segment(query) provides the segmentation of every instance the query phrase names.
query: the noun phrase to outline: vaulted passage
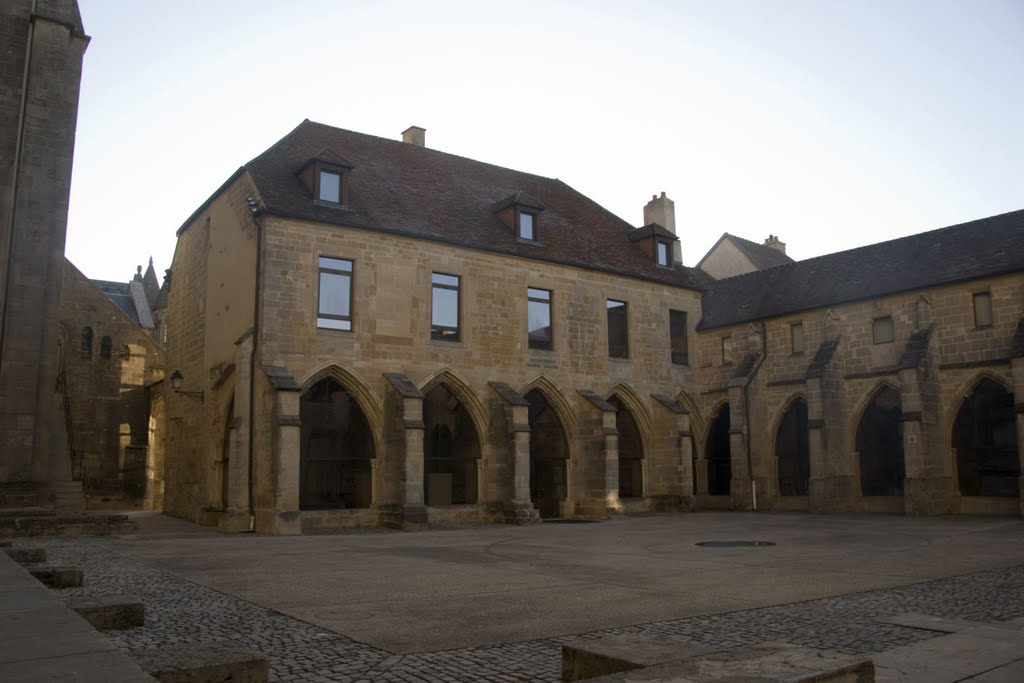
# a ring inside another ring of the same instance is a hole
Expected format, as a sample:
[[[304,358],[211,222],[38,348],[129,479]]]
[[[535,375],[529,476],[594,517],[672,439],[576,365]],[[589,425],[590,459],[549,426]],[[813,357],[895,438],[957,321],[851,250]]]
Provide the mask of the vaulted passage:
[[[423,401],[424,435],[424,493],[426,506],[437,506],[476,503],[478,494],[477,466],[480,455],[480,444],[471,416],[459,399],[443,384],[439,384],[427,393]]]
[[[1019,495],[1020,465],[1016,429],[1014,396],[993,380],[984,379],[977,386],[971,395],[964,400],[957,414],[954,424],[952,445],[956,449],[959,490],[963,496],[997,496],[1014,497]]]
[[[779,494],[783,496],[808,496],[808,484],[810,473],[807,407],[806,401],[801,398],[793,401],[780,422],[776,436],[775,449],[777,460]]]
[[[561,516],[560,504],[567,499],[567,469],[569,450],[564,428],[556,412],[540,390],[534,388],[524,396],[529,403],[530,449],[530,491],[532,504],[542,518],[552,518]]]
[[[729,433],[730,429],[730,412],[728,403],[723,403],[715,415],[708,432],[708,436],[705,448],[705,456],[707,463],[708,495],[729,495],[731,488],[731,453]]]
[[[372,504],[372,462],[375,454],[372,434],[364,414],[354,397],[332,378],[327,377],[314,384],[300,399],[301,440],[300,465],[300,509],[366,508]]]
[[[619,472],[619,498],[635,498],[644,496],[643,489],[643,444],[641,434],[633,415],[618,396],[613,396],[608,400],[616,409],[616,427],[619,433],[618,438]]]
[[[903,495],[904,475],[904,459],[902,439],[901,402],[899,392],[887,386],[879,390],[861,418],[856,435],[856,449],[859,458],[861,493],[865,496],[896,496]]]

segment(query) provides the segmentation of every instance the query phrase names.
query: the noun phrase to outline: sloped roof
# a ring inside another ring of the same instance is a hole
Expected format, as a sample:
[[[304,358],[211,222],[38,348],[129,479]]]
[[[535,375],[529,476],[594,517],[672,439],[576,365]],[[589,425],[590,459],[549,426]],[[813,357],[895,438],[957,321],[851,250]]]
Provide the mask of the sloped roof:
[[[123,312],[137,325],[141,325],[129,287],[129,284],[125,282],[117,282],[102,280],[90,279],[90,282],[94,285],[113,303]]]
[[[762,270],[776,266],[792,263],[795,261],[781,251],[774,248],[726,233],[728,238],[751,262],[757,269]]]
[[[641,278],[699,290],[707,280],[706,275],[691,268],[659,269],[650,257],[628,239],[635,228],[559,180],[533,175],[398,141],[344,130],[306,120],[272,147],[245,165],[258,187],[268,213],[279,216],[387,232],[483,250]],[[317,204],[296,173],[312,158],[324,155],[324,149],[347,160],[354,167],[347,174],[349,205],[343,208]],[[540,245],[522,243],[492,211],[496,203],[520,192],[545,206],[539,228]]]
[[[907,291],[1024,270],[1024,209],[932,231],[745,274],[710,283],[703,299],[703,317],[697,329],[707,329]]]

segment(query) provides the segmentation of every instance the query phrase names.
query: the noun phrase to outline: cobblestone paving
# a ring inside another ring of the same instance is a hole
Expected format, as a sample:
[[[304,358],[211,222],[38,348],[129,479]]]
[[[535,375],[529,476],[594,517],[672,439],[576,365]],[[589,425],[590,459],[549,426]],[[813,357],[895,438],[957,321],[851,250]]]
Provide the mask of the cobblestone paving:
[[[141,596],[146,606],[146,627],[107,634],[117,646],[128,649],[197,642],[227,641],[261,650],[271,659],[271,681],[558,681],[560,677],[560,648],[563,643],[623,634],[650,634],[692,644],[736,645],[777,640],[854,655],[867,655],[941,634],[879,623],[874,618],[908,612],[981,621],[1003,621],[1024,616],[1024,566],[988,571],[909,586],[713,616],[704,616],[604,630],[586,634],[412,655],[394,655],[262,607],[216,592],[111,552],[87,539],[32,540],[31,545],[46,547],[51,563],[83,567],[86,579],[85,587],[58,591],[64,597],[126,593]]]

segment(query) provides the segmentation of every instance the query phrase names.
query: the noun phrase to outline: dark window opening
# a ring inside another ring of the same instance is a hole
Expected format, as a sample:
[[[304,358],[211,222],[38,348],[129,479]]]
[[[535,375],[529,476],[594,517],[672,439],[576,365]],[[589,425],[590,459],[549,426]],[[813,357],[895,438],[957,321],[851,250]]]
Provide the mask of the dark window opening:
[[[317,327],[327,329],[352,331],[352,286],[353,262],[349,260],[325,257],[319,257],[319,297]]]
[[[110,336],[105,336],[101,338],[100,353],[100,357],[103,359],[110,359],[112,356],[112,340]]]
[[[671,363],[684,365],[688,364],[687,313],[682,311],[674,310],[669,310]]]
[[[861,490],[863,496],[903,496],[905,474],[902,435],[902,423],[901,398],[898,392],[890,387],[885,387],[876,394],[861,418],[856,435],[856,449],[859,458]]]
[[[372,505],[372,465],[375,452],[372,434],[368,421],[355,398],[334,379],[328,377],[314,384],[300,399],[301,440],[300,445],[300,508],[305,510],[326,509],[366,508]]]
[[[457,276],[439,273],[432,273],[432,280],[431,339],[445,341],[460,341],[460,308],[459,304],[460,288],[460,278]]]
[[[553,335],[551,315],[551,291],[542,289],[528,288],[528,347],[532,349],[553,350]]]
[[[788,409],[779,425],[775,443],[775,453],[777,460],[779,494],[783,496],[808,496],[810,469],[807,405],[803,399],[797,399]]]
[[[480,454],[480,445],[476,429],[468,411],[455,395],[443,385],[439,385],[427,393],[423,401],[424,439],[424,501],[427,506],[439,506],[476,503],[478,495],[477,465]]]
[[[536,388],[524,395],[529,404],[530,448],[530,494],[532,503],[542,518],[555,518],[563,516],[561,508],[568,495],[568,463],[569,451],[566,435],[561,420],[543,393]]]
[[[953,446],[956,450],[959,490],[962,496],[988,496],[1011,497],[1019,496],[1019,481],[1021,474],[1017,437],[1014,396],[998,383],[986,378],[979,383],[971,395],[965,398],[956,416],[953,432]]]
[[[81,353],[83,357],[91,357],[93,340],[93,331],[91,327],[86,327],[82,329],[81,338]]]
[[[607,318],[608,350],[609,356],[613,358],[628,358],[629,354],[628,335],[628,323],[627,306],[625,302],[607,299]]]
[[[616,427],[618,431],[619,487],[619,498],[637,498],[643,496],[643,444],[640,431],[633,415],[620,399],[616,396],[612,396],[609,401],[616,409]]]
[[[731,490],[731,460],[730,429],[730,413],[729,404],[725,403],[719,409],[713,419],[705,446],[705,454],[707,469],[708,485],[707,489],[709,495],[729,495]]]

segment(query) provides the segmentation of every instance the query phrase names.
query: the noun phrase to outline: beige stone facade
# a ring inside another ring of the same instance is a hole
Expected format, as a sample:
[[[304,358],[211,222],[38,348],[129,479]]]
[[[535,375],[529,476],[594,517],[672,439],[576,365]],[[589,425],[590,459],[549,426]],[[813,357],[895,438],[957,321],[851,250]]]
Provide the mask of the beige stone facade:
[[[283,533],[361,525],[417,526],[458,522],[530,522],[549,517],[604,517],[629,512],[707,508],[1020,514],[1021,400],[1024,390],[1024,276],[1019,265],[982,275],[858,299],[839,291],[832,301],[759,316],[749,301],[766,301],[761,281],[732,278],[724,295],[712,278],[672,262],[660,270],[646,265],[659,254],[679,253],[673,233],[657,222],[632,231],[623,224],[563,250],[556,229],[585,232],[587,222],[568,219],[594,206],[546,180],[495,204],[526,177],[423,149],[328,129],[337,147],[292,142],[321,130],[309,122],[235,175],[180,229],[167,308],[167,372],[183,376],[178,391],[164,381],[155,414],[164,414],[165,511],[227,530]],[[487,194],[482,178],[497,186],[488,200],[420,194],[403,174],[409,160],[467,170],[466,186]],[[492,237],[482,241],[453,223],[482,206],[474,221]],[[339,186],[325,192],[312,180],[316,171],[337,174]],[[291,144],[296,154],[278,170],[267,163]],[[1010,217],[1009,238],[1019,250],[1021,219]],[[729,314],[710,315],[705,307],[725,300]],[[523,234],[518,214],[537,211]],[[376,150],[395,178],[372,164]],[[518,242],[502,241],[519,226]]]

